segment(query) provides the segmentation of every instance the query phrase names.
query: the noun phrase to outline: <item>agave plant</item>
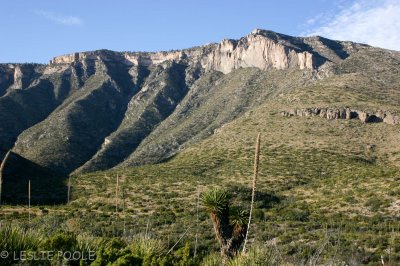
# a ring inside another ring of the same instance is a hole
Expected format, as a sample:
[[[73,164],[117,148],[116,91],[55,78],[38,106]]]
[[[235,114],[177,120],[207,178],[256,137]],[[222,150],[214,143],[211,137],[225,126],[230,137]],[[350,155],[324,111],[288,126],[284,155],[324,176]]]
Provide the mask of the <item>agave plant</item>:
[[[149,258],[153,256],[160,256],[165,253],[166,249],[164,245],[160,240],[156,239],[146,238],[142,237],[138,237],[138,238],[133,239],[129,246],[129,248],[133,254],[141,258]]]
[[[247,225],[248,213],[237,207],[230,207],[229,195],[225,190],[214,188],[202,194],[202,204],[203,206],[209,214],[213,224],[214,230],[221,247],[221,253],[223,264],[226,264],[228,260],[237,254],[244,240],[247,229]]]

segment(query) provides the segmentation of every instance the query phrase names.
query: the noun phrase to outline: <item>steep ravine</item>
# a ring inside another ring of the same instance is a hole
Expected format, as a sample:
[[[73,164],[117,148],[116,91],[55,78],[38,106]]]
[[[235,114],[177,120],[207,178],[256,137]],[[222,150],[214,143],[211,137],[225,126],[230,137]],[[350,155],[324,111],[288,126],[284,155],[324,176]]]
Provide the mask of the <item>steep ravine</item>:
[[[189,87],[196,77],[196,70],[189,66],[172,62],[165,62],[156,66],[150,73],[149,77],[141,89],[130,101],[124,118],[118,129],[105,139],[101,148],[92,159],[85,163],[78,171],[79,172],[108,169],[120,163],[128,157],[147,136],[165,119],[174,111],[176,107],[189,91]]]

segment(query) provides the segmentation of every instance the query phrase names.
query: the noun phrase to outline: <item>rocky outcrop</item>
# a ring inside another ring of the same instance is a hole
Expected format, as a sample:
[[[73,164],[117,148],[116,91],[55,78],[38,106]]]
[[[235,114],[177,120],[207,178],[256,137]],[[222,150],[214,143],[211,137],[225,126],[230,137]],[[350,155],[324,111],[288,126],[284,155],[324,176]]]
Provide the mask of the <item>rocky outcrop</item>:
[[[14,68],[11,68],[9,64],[3,64],[5,65],[0,65],[0,97],[4,95],[9,87],[13,84],[13,78]]]
[[[314,61],[314,57],[309,51],[298,51],[266,36],[265,36],[261,30],[255,30],[245,38],[238,40],[224,40],[213,49],[212,52],[205,56],[202,60],[202,65],[208,70],[216,70],[224,73],[228,73],[235,69],[247,67],[254,67],[265,70],[266,69],[286,69],[290,68],[311,69],[315,68]]]
[[[292,109],[288,111],[282,111],[280,115],[288,117],[295,116],[306,117],[317,116],[331,120],[334,119],[358,119],[364,123],[374,123],[383,122],[392,125],[400,124],[400,117],[397,115],[395,115],[388,111],[378,110],[374,112],[372,111],[366,111],[354,110],[348,107],[344,108],[326,108],[317,107],[313,108]]]
[[[32,81],[34,79],[37,77],[36,72],[37,68],[41,65],[35,64],[5,64],[0,66],[0,96],[5,93],[5,89],[22,89],[28,87]]]
[[[199,65],[206,70],[211,70],[220,71],[226,74],[237,68],[255,67],[263,70],[270,69],[287,69],[291,68],[316,70],[328,62],[335,62],[343,59],[349,55],[345,50],[347,46],[335,41],[325,42],[321,45],[323,38],[317,37],[310,37],[306,38],[294,37],[276,33],[271,31],[256,29],[246,36],[237,40],[226,39],[217,44],[213,44],[187,49],[176,51],[147,53],[149,52],[116,52],[104,50],[77,53],[55,57],[50,61],[50,65],[67,64],[72,64],[96,60],[109,61],[115,61],[128,66],[136,65],[145,66],[157,65],[166,61],[174,61],[179,62],[183,60],[189,61],[194,65]]]

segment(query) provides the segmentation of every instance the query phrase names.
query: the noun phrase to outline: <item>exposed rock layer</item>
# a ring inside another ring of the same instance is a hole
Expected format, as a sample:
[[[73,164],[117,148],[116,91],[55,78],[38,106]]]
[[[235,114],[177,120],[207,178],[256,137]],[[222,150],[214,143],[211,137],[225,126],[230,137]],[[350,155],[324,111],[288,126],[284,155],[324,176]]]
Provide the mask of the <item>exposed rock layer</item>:
[[[377,123],[381,122],[386,123],[391,125],[395,125],[400,124],[400,117],[388,111],[379,110],[375,111],[365,111],[355,110],[347,107],[345,108],[326,108],[317,107],[313,108],[292,109],[288,111],[282,111],[280,115],[288,117],[295,116],[306,117],[317,116],[331,120],[334,119],[358,119],[364,123]]]

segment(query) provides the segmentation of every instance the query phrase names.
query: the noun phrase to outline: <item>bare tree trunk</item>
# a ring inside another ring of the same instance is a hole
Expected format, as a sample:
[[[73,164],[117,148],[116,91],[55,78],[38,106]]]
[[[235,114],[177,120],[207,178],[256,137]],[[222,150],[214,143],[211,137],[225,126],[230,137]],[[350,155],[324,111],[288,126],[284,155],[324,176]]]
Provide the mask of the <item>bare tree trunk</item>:
[[[221,254],[222,264],[223,266],[227,265],[231,257],[229,255],[228,247],[226,245],[222,245],[221,248]]]
[[[0,207],[2,203],[2,190],[3,176],[3,172],[6,162],[9,157],[11,150],[9,150],[6,154],[1,163],[0,168]]]
[[[256,183],[258,175],[259,167],[260,147],[260,140],[261,134],[259,133],[257,137],[255,152],[254,167],[254,171],[252,189],[252,195],[250,208],[248,226],[247,224],[247,229],[246,236],[244,242],[243,249],[243,253],[247,252],[246,251],[246,246],[248,239],[250,228],[252,215],[253,207],[255,199],[256,187]]]

